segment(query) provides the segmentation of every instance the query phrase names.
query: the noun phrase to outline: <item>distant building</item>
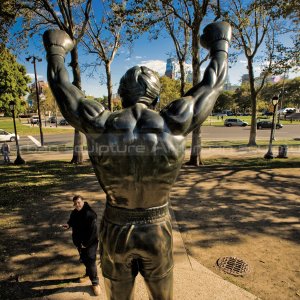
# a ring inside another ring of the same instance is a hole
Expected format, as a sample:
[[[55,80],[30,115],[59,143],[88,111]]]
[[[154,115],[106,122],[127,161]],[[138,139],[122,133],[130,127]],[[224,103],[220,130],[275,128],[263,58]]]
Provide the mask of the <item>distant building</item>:
[[[168,58],[167,61],[165,75],[166,76],[172,79],[176,79],[177,80],[181,78],[180,68],[179,65],[178,61],[174,58]],[[185,64],[185,81],[188,83],[192,83],[193,81],[193,73],[191,67],[191,65],[187,64]]]
[[[223,90],[226,91],[234,91],[239,88],[241,87],[238,85],[232,84],[229,82],[227,83],[225,83],[224,86]]]
[[[38,83],[38,90],[39,94],[43,93],[44,88],[48,88],[49,87],[48,83],[42,80],[40,80],[36,83]],[[30,87],[31,92],[35,91],[36,87],[35,82],[31,84]]]
[[[243,74],[241,78],[242,84],[245,83],[249,82],[249,74]]]
[[[173,79],[175,79],[175,67],[176,69],[175,62],[175,58],[168,58],[167,61],[165,75],[170,78]]]
[[[37,82],[38,88],[38,92],[40,96],[40,100],[43,101],[45,99],[43,93],[45,89],[49,87],[48,83],[42,80],[40,80]],[[26,100],[28,104],[28,105],[31,109],[36,103],[36,99],[31,99],[27,98]],[[30,88],[30,92],[32,93],[36,91],[36,87],[35,82],[28,87]]]
[[[228,72],[226,78],[225,83],[223,89],[225,91],[234,91],[241,86],[238,85],[235,85],[230,83],[229,75]]]
[[[191,83],[193,82],[193,72],[191,70],[187,70],[186,75],[186,82]]]
[[[284,80],[288,79],[288,75],[286,74],[282,75],[267,75],[265,79],[265,84],[271,84],[271,85],[281,81]],[[256,78],[255,79],[255,85],[261,85],[263,78],[264,74],[265,73],[261,72],[260,76]]]

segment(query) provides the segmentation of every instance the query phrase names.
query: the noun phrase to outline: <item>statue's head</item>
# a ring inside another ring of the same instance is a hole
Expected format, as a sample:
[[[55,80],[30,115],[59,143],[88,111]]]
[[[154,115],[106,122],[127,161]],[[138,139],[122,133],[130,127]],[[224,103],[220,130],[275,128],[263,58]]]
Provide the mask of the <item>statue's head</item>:
[[[155,72],[144,66],[136,66],[129,69],[124,75],[121,79],[119,87],[118,92],[121,98],[123,108],[125,108],[136,104],[137,103],[144,103],[149,107],[153,107],[158,103],[159,97],[161,87],[159,79]]]

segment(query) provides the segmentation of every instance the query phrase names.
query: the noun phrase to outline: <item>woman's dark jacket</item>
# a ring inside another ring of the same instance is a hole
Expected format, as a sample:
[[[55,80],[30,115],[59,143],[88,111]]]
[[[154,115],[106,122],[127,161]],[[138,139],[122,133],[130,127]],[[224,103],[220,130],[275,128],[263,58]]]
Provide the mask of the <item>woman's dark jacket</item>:
[[[75,209],[72,212],[69,219],[68,224],[72,229],[72,237],[74,245],[78,248],[84,247],[88,247],[94,243],[98,242],[97,223],[97,215],[89,205],[87,202],[84,202],[83,208],[79,211]]]

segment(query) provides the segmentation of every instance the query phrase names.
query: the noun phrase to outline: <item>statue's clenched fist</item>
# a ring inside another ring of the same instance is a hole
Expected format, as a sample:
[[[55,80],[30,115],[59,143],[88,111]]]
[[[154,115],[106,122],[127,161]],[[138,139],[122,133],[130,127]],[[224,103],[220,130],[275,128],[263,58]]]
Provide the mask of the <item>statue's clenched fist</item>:
[[[203,47],[207,49],[212,53],[218,51],[224,51],[228,53],[229,41],[230,43],[232,31],[229,23],[225,22],[216,22],[208,25],[204,28],[203,33],[200,38],[200,42]]]
[[[46,30],[43,35],[43,39],[44,45],[48,55],[60,55],[65,58],[66,53],[67,53],[73,49],[74,45],[73,41],[72,40],[68,34],[64,31],[60,30]]]

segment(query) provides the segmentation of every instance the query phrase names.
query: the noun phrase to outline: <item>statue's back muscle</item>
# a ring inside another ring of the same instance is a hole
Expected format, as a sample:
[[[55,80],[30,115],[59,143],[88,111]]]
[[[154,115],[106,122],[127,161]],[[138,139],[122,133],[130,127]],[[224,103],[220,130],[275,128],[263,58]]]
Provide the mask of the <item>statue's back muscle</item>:
[[[143,105],[138,104],[133,107],[112,113],[106,121],[104,132],[97,138],[88,138],[91,159],[93,163],[97,177],[108,196],[108,200],[113,205],[130,208],[143,207],[150,207],[162,205],[168,201],[168,195],[172,185],[175,180],[183,159],[184,151],[184,137],[172,135],[165,123],[164,119],[156,112],[147,108]]]

